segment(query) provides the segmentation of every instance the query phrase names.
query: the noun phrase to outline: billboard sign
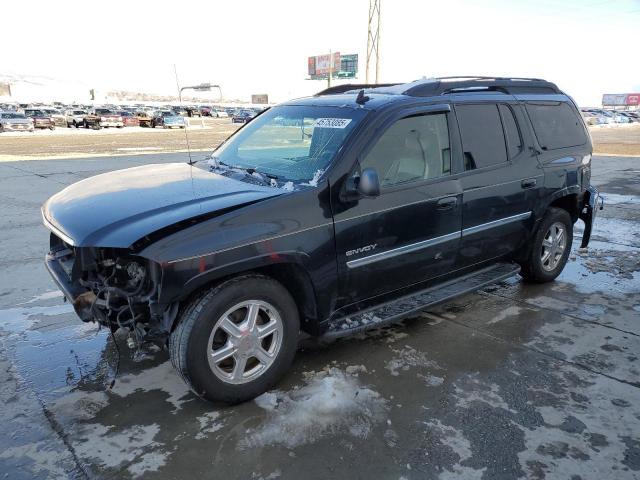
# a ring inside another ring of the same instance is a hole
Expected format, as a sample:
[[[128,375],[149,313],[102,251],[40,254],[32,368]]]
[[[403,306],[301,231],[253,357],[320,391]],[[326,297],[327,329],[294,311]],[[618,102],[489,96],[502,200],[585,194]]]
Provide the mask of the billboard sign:
[[[340,71],[340,53],[336,52],[331,55],[327,54],[313,57],[309,57],[308,62],[309,70],[308,72],[311,77],[328,77],[330,69],[334,72]],[[331,60],[334,63],[331,65]]]
[[[308,57],[308,74],[311,79],[325,79],[329,76],[330,63],[332,60],[331,70],[333,78],[356,78],[358,70],[358,54],[351,54],[341,55],[338,51],[330,55],[323,55]]]
[[[626,106],[627,94],[604,94],[602,100],[602,106]]]
[[[252,94],[251,97],[251,103],[254,104],[268,104],[268,95],[266,94]]]
[[[629,93],[631,94],[627,94],[627,96],[626,105],[633,106],[639,106],[640,104],[640,93]]]

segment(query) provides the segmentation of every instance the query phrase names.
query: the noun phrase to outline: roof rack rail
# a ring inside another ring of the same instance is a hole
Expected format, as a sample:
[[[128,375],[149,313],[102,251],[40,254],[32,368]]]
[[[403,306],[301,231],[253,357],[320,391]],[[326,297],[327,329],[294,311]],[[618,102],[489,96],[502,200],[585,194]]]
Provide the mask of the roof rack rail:
[[[537,78],[484,77],[476,76],[456,76],[452,77],[443,77],[426,80],[426,81],[412,84],[408,89],[403,92],[406,95],[420,97],[440,95],[448,93],[471,91],[496,91],[509,94],[532,93],[540,93],[561,94],[560,89],[553,83]]]
[[[399,83],[387,83],[383,84],[345,84],[333,86],[319,92],[315,94],[315,96],[339,94],[354,90],[358,90],[392,86],[399,85]]]

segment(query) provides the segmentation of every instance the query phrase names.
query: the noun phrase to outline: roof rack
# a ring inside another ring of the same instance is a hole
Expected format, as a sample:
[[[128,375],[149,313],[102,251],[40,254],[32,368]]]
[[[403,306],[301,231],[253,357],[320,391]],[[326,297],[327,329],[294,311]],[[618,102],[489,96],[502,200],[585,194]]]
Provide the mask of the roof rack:
[[[409,88],[402,93],[406,95],[420,97],[439,95],[450,93],[470,91],[497,91],[510,94],[531,93],[543,93],[560,94],[562,93],[556,85],[550,82],[536,78],[487,77],[485,76],[456,76],[452,77],[443,77],[430,79],[420,82],[415,82],[410,84]]]
[[[381,87],[388,87],[397,85],[401,85],[398,83],[387,83],[383,84],[345,84],[333,86],[319,92],[315,94],[315,96],[326,95],[340,94],[349,91],[356,90],[369,89]]]

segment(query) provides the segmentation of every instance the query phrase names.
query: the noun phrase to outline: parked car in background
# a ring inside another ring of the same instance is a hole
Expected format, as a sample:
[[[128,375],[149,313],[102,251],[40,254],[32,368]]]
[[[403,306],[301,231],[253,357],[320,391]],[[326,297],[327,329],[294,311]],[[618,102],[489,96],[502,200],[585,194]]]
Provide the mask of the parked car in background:
[[[161,126],[164,128],[185,128],[186,126],[185,118],[181,116],[170,110],[163,110],[156,113],[156,114],[151,121],[151,128],[155,128],[157,126]]]
[[[26,108],[24,111],[25,116],[32,119],[34,128],[39,129],[47,129],[53,130],[55,129],[55,125],[54,121],[50,115],[40,109],[34,108]]]
[[[184,116],[182,117],[188,116],[188,113],[186,109],[182,107],[178,106],[174,106],[176,107],[167,108],[164,110],[162,111],[166,111],[169,110],[173,112],[177,115]]]
[[[628,117],[622,114],[621,112],[613,110],[605,110],[605,112],[609,114],[613,119],[614,123],[630,123],[631,121]]]
[[[192,117],[202,117],[199,107],[195,106],[188,106],[183,109],[187,111],[187,116]]]
[[[83,124],[85,128],[106,128],[110,127],[123,128],[124,125],[122,117],[115,111],[107,108],[95,108],[88,113],[84,118]]]
[[[135,116],[138,120],[140,126],[143,127],[150,127],[153,117],[153,112],[146,110],[139,110],[135,112]]]
[[[224,110],[217,110],[211,115],[219,118],[229,118],[229,114]]]
[[[200,112],[202,116],[212,116],[213,110],[210,106],[201,106],[200,108]]]
[[[132,112],[124,110],[122,110],[117,112],[122,118],[124,127],[140,126],[140,121]]]
[[[255,115],[256,114],[252,111],[248,110],[241,110],[237,112],[232,116],[232,123],[248,123]]]
[[[582,111],[581,114],[584,120],[587,125],[600,125],[608,123],[606,117],[593,112],[587,111]]]
[[[0,132],[17,131],[27,131],[34,132],[34,124],[32,120],[21,113],[4,111],[0,113]]]
[[[44,107],[40,110],[42,110],[51,117],[54,122],[55,126],[60,127],[67,127],[67,122],[66,117],[64,113],[56,109]]]
[[[637,113],[626,111],[618,111],[617,114],[625,117],[630,121],[627,123],[633,123],[640,122],[640,117]]]
[[[87,110],[74,109],[70,110],[66,110],[65,113],[66,122],[66,126],[70,128],[73,127],[78,128],[83,126],[84,119],[87,114]]]

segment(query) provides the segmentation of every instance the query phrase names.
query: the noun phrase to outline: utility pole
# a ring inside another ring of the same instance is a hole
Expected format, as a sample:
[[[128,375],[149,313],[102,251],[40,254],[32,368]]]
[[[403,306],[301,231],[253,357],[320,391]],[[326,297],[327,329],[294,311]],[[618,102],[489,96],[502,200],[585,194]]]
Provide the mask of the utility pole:
[[[379,50],[380,28],[380,8],[381,0],[369,0],[368,30],[366,64],[366,83],[369,84],[370,72],[370,65],[373,56],[375,63],[375,83],[379,83]]]

